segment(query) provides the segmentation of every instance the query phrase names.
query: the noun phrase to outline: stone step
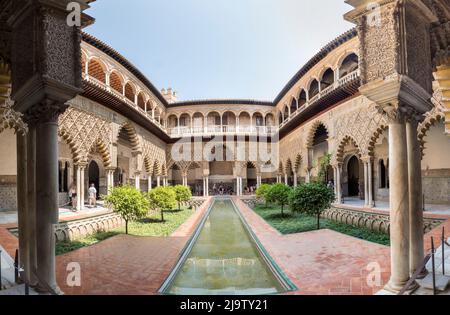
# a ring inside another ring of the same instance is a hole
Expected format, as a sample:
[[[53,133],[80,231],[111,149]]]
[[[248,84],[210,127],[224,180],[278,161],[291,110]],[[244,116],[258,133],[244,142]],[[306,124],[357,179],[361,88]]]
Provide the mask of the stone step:
[[[21,285],[17,285],[6,290],[4,290],[0,291],[0,296],[23,295],[25,295],[25,285],[23,284]],[[37,292],[30,288],[29,293],[29,295],[39,295]]]
[[[0,260],[1,258],[1,263],[2,285],[2,289],[6,289],[10,288],[14,286],[15,277],[14,268],[14,261],[2,247],[0,246],[1,255]]]
[[[450,276],[438,275],[436,275],[436,290],[442,292],[446,291],[450,284]],[[433,290],[433,278],[432,274],[428,274],[423,280],[420,280],[420,283],[421,287],[426,289]]]

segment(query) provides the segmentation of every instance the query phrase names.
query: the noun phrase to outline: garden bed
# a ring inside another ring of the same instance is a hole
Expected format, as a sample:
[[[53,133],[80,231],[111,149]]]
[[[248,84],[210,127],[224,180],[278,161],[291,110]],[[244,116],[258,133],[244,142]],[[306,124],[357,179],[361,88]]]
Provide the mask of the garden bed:
[[[165,221],[161,222],[159,213],[150,216],[135,222],[129,222],[129,235],[147,237],[165,237],[169,236],[179,228],[194,212],[192,208],[183,207],[181,211],[177,210],[165,211],[164,216]],[[96,244],[111,237],[121,234],[125,234],[125,227],[120,227],[107,232],[98,232],[90,236],[71,242],[67,241],[61,242],[57,242],[56,247],[56,255],[61,255],[78,249]]]
[[[317,230],[317,219],[318,218],[302,214],[293,213],[287,210],[283,211],[285,212],[283,218],[281,215],[281,208],[276,206],[265,207],[264,205],[255,205],[253,208],[255,212],[273,227],[283,234],[290,234],[306,232]],[[388,246],[390,245],[390,240],[389,235],[381,232],[377,232],[364,228],[357,227],[327,219],[321,219],[320,224],[321,229],[328,229],[347,235],[375,243]]]

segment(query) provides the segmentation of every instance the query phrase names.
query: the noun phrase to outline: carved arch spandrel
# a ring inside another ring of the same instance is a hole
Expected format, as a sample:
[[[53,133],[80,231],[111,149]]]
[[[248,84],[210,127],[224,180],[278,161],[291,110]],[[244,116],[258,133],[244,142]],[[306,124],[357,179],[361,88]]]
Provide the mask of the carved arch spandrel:
[[[334,126],[336,143],[338,146],[347,137],[351,137],[358,147],[362,156],[368,156],[373,145],[373,138],[382,127],[388,125],[386,117],[380,113],[379,113],[374,104],[366,105],[362,104],[363,106],[342,116],[334,118]],[[336,156],[332,159],[336,161]]]
[[[59,134],[68,142],[70,147],[76,152],[76,160],[81,161],[87,161],[90,150],[98,144],[96,143],[102,143],[101,148],[106,156],[106,149],[109,155],[109,147],[112,142],[111,135],[111,123],[91,113],[89,113],[70,107],[59,117]]]

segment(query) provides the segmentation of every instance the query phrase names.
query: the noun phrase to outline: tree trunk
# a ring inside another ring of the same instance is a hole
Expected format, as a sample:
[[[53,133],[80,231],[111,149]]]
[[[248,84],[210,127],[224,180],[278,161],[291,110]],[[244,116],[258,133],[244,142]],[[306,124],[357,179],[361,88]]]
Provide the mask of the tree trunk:
[[[284,217],[284,205],[282,205],[281,208],[281,216]]]
[[[126,235],[128,235],[128,220],[125,220],[125,223]]]
[[[317,216],[317,230],[320,230],[320,212]]]
[[[181,204],[182,203],[178,202],[178,210],[181,211]]]
[[[164,222],[164,211],[165,210],[161,209],[161,221]]]

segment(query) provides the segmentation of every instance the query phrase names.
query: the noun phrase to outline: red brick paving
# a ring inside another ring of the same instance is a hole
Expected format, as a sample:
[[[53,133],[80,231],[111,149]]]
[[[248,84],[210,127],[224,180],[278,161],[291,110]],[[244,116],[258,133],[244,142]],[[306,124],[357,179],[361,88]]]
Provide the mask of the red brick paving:
[[[186,243],[208,208],[211,201],[211,199],[198,210],[170,237],[136,237],[121,235],[114,237],[92,246],[80,249],[58,257],[56,269],[58,283],[65,294],[74,295],[111,295],[146,295],[157,294],[157,291],[174,267]],[[79,262],[81,269],[81,287],[70,288],[65,284],[68,273],[66,269],[68,264],[73,262]]]
[[[2,224],[4,225],[0,225],[0,244],[6,251],[10,256],[14,258],[16,249],[18,249],[19,244],[18,243],[18,238],[14,235],[10,233],[8,229],[18,227],[14,224]]]
[[[354,295],[359,294],[371,295],[379,291],[388,280],[390,267],[389,248],[361,240],[328,230],[324,230],[283,236],[239,200],[235,200],[246,220],[274,260],[299,289],[294,294]],[[57,257],[57,280],[65,294],[85,294],[89,295],[106,294],[155,294],[174,266],[183,247],[208,207],[204,207],[196,213],[169,238],[152,237],[148,238],[120,235],[90,247],[85,248]],[[82,286],[75,288],[65,286],[67,273],[66,267],[69,262],[79,262],[81,266]],[[7,231],[12,225],[0,225],[0,244],[13,256],[18,244],[17,238]],[[366,280],[368,273],[366,266],[372,262],[377,262],[381,268],[381,286],[369,287]],[[434,235],[439,241],[441,231],[441,226],[427,234],[425,240],[425,249],[429,248],[429,236]],[[444,223],[447,231],[447,238],[450,234],[450,220]]]
[[[371,295],[382,289],[389,279],[390,271],[390,251],[388,247],[365,241],[328,230],[323,230],[282,236],[242,202],[238,200],[236,202],[247,221],[265,248],[280,267],[299,289],[293,294],[312,295],[341,295],[345,294],[358,295]],[[367,267],[372,262],[378,263],[381,268],[381,286],[369,287],[366,280],[369,274]]]

